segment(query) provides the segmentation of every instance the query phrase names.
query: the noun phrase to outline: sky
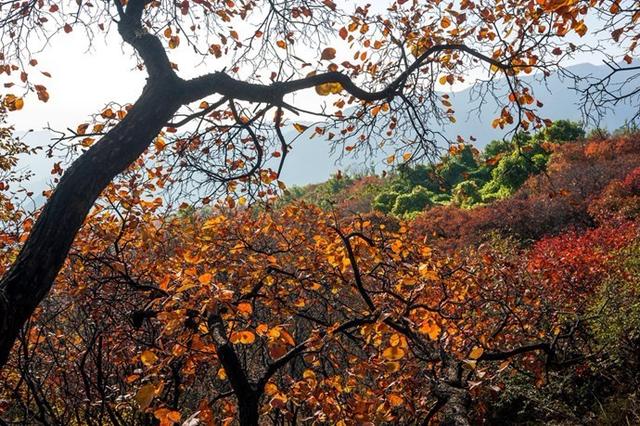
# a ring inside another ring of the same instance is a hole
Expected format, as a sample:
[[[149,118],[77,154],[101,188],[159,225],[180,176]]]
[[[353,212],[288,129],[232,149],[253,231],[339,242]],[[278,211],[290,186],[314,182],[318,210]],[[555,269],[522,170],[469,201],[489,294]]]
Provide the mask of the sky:
[[[48,71],[53,77],[38,76],[36,83],[46,84],[51,99],[46,103],[39,102],[33,95],[27,97],[24,108],[11,114],[10,121],[19,132],[30,129],[39,130],[49,127],[56,129],[74,128],[79,124],[87,120],[91,114],[101,111],[108,102],[113,101],[121,103],[133,102],[141,92],[146,77],[143,71],[135,69],[136,61],[129,46],[123,44],[117,33],[113,27],[107,38],[97,37],[90,46],[82,31],[74,31],[69,34],[60,34],[52,38],[44,52],[35,56],[39,63],[39,71]],[[210,59],[205,63],[182,48],[169,51],[171,59],[180,65],[180,74],[184,79],[223,68],[223,64]],[[316,106],[320,100],[311,89],[297,95],[295,100],[299,106],[311,108]],[[389,1],[376,0],[372,9],[380,11],[385,8]],[[573,62],[599,62],[597,58],[582,56]],[[345,7],[357,2],[350,0],[344,0]],[[467,86],[457,85],[453,90],[461,90]]]
[[[49,128],[56,130],[74,129],[80,124],[88,121],[91,115],[102,111],[109,102],[126,103],[134,102],[139,95],[145,83],[146,73],[136,68],[136,60],[130,47],[124,44],[113,27],[107,36],[96,37],[90,46],[82,30],[75,30],[68,34],[59,34],[51,39],[43,52],[34,56],[38,61],[38,70],[50,72],[51,78],[31,72],[30,78],[34,78],[34,83],[47,85],[50,98],[47,103],[39,102],[33,94],[26,97],[24,109],[10,113],[9,121],[20,135],[29,130],[36,130],[25,140],[32,144],[43,145],[49,143],[50,134],[41,130]],[[181,77],[188,78],[222,69],[225,65],[211,56],[203,63],[201,57],[192,54],[182,46],[178,49],[168,51],[171,60],[179,64]],[[312,89],[294,95],[287,101],[306,109],[317,109],[318,103],[327,99],[318,97]],[[41,156],[25,159],[24,165],[38,172],[38,179],[48,179],[52,161]],[[382,11],[390,1],[375,0],[372,8],[376,11]],[[339,48],[336,63],[348,58],[339,57],[346,49],[341,49],[342,40],[335,40],[332,44]],[[582,56],[573,61],[599,63],[599,58]],[[456,84],[453,90],[463,90],[473,81],[473,75],[465,85]],[[327,175],[337,168],[332,164],[327,164]],[[349,0],[343,0],[347,7],[357,2]]]

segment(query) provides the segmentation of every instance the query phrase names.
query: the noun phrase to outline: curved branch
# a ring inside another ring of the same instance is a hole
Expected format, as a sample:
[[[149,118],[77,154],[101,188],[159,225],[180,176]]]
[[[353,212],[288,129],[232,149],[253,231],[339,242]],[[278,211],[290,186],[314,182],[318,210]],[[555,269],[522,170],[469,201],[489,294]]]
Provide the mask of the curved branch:
[[[233,78],[223,72],[217,72],[198,77],[183,83],[184,98],[182,102],[187,103],[192,102],[213,94],[218,94],[240,100],[277,105],[282,105],[284,95],[328,83],[340,83],[345,91],[358,99],[370,102],[392,98],[402,91],[402,87],[410,75],[417,70],[433,55],[440,52],[457,50],[463,52],[503,70],[510,68],[510,65],[506,65],[467,46],[460,44],[443,44],[429,48],[421,55],[396,78],[382,90],[371,92],[363,89],[354,83],[350,77],[340,72],[328,72],[285,82],[276,82],[270,85],[244,82]]]
[[[147,69],[150,79],[170,78],[177,81],[179,79],[172,67],[165,50],[160,40],[156,37],[145,30],[141,23],[142,13],[148,0],[130,0],[125,11],[119,3],[120,0],[114,0],[120,17],[118,24],[118,30],[123,40],[133,47],[140,56]]]

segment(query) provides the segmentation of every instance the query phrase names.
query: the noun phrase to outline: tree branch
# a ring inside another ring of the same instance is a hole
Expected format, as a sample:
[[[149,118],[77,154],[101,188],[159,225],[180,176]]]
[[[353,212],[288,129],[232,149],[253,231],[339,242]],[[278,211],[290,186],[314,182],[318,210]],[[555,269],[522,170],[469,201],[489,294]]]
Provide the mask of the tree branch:
[[[235,79],[223,72],[217,72],[198,77],[185,82],[183,88],[184,96],[183,103],[190,103],[213,94],[219,94],[240,100],[277,105],[282,105],[284,96],[291,93],[328,83],[340,83],[348,93],[359,99],[370,102],[392,98],[402,91],[402,87],[410,75],[417,70],[433,55],[440,52],[456,50],[464,52],[478,59],[504,70],[510,68],[510,65],[506,65],[473,49],[461,44],[444,44],[431,47],[421,55],[394,80],[383,89],[379,91],[371,92],[363,89],[356,85],[350,77],[340,72],[328,72],[285,82],[276,82],[270,85],[266,85],[246,82]]]

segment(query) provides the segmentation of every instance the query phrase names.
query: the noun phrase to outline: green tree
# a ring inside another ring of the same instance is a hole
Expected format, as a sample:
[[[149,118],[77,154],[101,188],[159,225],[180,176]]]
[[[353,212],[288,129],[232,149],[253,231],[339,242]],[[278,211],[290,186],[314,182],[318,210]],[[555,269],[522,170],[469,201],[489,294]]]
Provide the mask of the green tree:
[[[480,189],[475,181],[471,180],[467,180],[460,183],[455,186],[452,192],[452,196],[451,201],[455,204],[459,206],[464,208],[468,208],[482,202],[482,197],[480,193]]]
[[[432,205],[431,197],[434,194],[425,188],[417,185],[409,194],[398,195],[393,206],[392,213],[399,216],[405,215],[410,213],[423,211],[426,207]]]
[[[388,192],[383,192],[376,196],[373,203],[373,209],[386,213],[390,213],[393,208],[395,204],[396,200],[400,194],[394,191]]]
[[[557,142],[563,142],[580,140],[585,138],[586,133],[581,123],[568,120],[557,120],[552,123],[552,125],[548,127],[538,134],[537,137],[548,141]]]

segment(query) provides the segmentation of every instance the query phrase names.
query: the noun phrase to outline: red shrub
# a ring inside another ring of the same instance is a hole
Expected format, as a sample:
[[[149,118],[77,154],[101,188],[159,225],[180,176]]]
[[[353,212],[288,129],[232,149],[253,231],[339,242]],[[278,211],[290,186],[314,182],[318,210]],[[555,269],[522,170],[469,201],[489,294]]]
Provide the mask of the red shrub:
[[[589,230],[585,232],[569,231],[557,236],[544,238],[534,244],[529,252],[527,269],[532,275],[540,280],[540,284],[545,290],[555,294],[557,303],[576,305],[580,306],[603,279],[608,269],[607,263],[616,252],[638,237],[638,225],[628,221],[620,224],[612,224]]]
[[[640,195],[640,166],[630,172],[624,179],[623,183],[626,189],[633,195]]]

